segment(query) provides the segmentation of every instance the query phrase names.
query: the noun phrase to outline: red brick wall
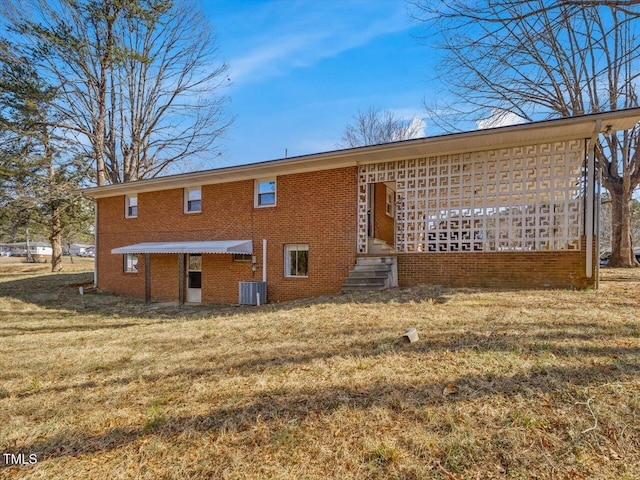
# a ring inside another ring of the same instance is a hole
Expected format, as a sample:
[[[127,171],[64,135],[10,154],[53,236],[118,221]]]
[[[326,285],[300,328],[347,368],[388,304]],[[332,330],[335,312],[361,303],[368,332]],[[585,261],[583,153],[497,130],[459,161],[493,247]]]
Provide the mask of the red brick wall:
[[[383,183],[375,183],[374,188],[374,237],[383,240],[389,245],[393,247],[395,242],[394,223],[394,218],[386,214],[386,200],[387,186]]]
[[[582,251],[498,252],[466,252],[397,254],[399,286],[411,286],[421,284],[434,284],[457,287],[522,288],[583,288],[595,285],[595,263],[599,259],[594,255],[594,273],[590,279],[585,276],[586,260],[585,255],[586,243],[583,237]]]
[[[230,254],[203,255],[203,303],[237,302],[239,280],[262,280],[262,238],[268,240],[268,301],[280,301],[338,292],[355,261],[357,217],[357,175],[356,167],[277,177],[277,206],[254,209],[254,182],[250,180],[202,187],[202,213],[188,214],[183,213],[183,189],[176,189],[138,194],[138,219],[124,218],[124,196],[100,199],[98,225],[98,286],[107,291],[144,297],[144,255],[139,257],[139,273],[123,273],[123,256],[110,254],[111,249],[136,243],[160,241],[252,239],[258,267],[254,274],[250,262],[233,262]],[[594,278],[586,279],[584,246],[579,252],[498,252],[398,254],[399,284],[408,286],[422,283],[461,286],[508,288],[553,287],[586,287],[594,284]],[[178,300],[178,255],[151,255],[152,296],[153,300]],[[285,278],[284,273],[284,245],[301,243],[309,245],[309,278]],[[382,194],[376,196],[376,211],[386,217],[384,188],[377,188]]]
[[[262,238],[268,239],[267,295],[270,301],[279,301],[337,292],[355,261],[357,217],[357,178],[356,167],[282,176],[277,177],[277,203],[276,207],[254,208],[254,180],[202,186],[202,213],[183,213],[183,188],[138,194],[138,218],[124,218],[124,196],[98,199],[98,287],[107,291],[144,297],[144,256],[139,256],[139,273],[123,273],[123,256],[111,254],[111,249],[137,243],[158,241],[253,240],[253,249],[258,261],[258,270],[253,275],[250,263],[232,262],[232,255],[203,255],[203,302],[238,302],[238,280],[262,280]],[[153,300],[178,300],[178,255],[151,255],[152,296]],[[309,245],[309,278],[284,278],[284,245],[300,243]]]
[[[277,207],[254,210],[254,220],[257,242],[266,237],[269,241],[268,256],[268,297],[270,301],[300,298],[338,292],[344,280],[355,263],[357,219],[357,168],[349,168],[277,177]],[[309,278],[284,278],[284,244],[309,244]],[[256,278],[261,280],[261,272]]]
[[[151,295],[153,300],[162,300],[164,301],[177,300],[178,292],[178,255],[164,254],[150,255],[151,271],[152,278],[151,287]],[[144,255],[139,255],[139,271],[138,288],[142,287],[140,296],[144,296]],[[114,257],[120,257],[120,255],[111,255]]]

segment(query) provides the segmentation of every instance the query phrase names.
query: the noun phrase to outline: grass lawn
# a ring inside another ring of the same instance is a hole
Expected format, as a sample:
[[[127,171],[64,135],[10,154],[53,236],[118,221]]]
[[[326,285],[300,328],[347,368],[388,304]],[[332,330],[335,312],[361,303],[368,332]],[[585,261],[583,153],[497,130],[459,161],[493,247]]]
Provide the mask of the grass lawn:
[[[79,295],[77,287],[91,282],[91,273],[74,271],[58,274],[0,266],[0,478],[281,479],[488,479],[493,478],[640,479],[640,271],[606,270],[600,291],[494,291],[417,288],[343,295],[258,307],[148,307],[136,300],[98,293]],[[23,466],[3,464],[2,453],[36,455],[38,463]],[[417,327],[420,341],[405,345],[400,338],[406,327]]]

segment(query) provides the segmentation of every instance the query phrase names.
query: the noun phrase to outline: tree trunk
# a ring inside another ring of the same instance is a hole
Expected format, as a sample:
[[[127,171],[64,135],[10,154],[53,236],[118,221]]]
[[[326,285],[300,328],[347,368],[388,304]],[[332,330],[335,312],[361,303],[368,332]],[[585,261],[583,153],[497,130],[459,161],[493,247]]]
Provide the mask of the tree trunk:
[[[99,81],[96,101],[98,105],[98,113],[94,123],[94,131],[93,148],[96,159],[97,187],[106,185],[106,177],[104,157],[105,152],[106,116],[106,75],[103,68]]]
[[[59,208],[58,206],[52,206],[51,211],[51,224],[50,237],[49,237],[52,249],[51,266],[51,271],[54,272],[62,271],[62,233]]]
[[[613,267],[634,267],[639,266],[634,255],[632,241],[631,203],[632,197],[631,192],[615,191],[612,188],[611,193],[612,200],[611,204],[612,240],[612,253],[608,264]]]
[[[51,272],[57,272],[62,270],[62,229],[60,215],[60,206],[57,198],[58,192],[57,193],[58,186],[56,182],[56,173],[53,160],[53,152],[50,143],[49,133],[46,127],[43,130],[43,141],[45,149],[45,155],[49,162],[48,182],[49,194],[50,225],[49,238],[52,250],[51,265]]]
[[[94,142],[93,146],[96,157],[97,181],[97,186],[101,186],[106,185],[107,173],[110,177],[111,183],[116,183],[115,178],[117,172],[106,172],[105,159],[107,136],[107,108],[108,70],[112,68],[112,64],[113,60],[112,56],[114,45],[114,27],[115,19],[119,13],[119,8],[109,3],[104,5],[102,15],[105,22],[105,32],[106,37],[105,42],[104,51],[101,58],[99,58],[99,75],[97,89],[97,96],[96,100],[98,107],[98,112],[94,127]]]

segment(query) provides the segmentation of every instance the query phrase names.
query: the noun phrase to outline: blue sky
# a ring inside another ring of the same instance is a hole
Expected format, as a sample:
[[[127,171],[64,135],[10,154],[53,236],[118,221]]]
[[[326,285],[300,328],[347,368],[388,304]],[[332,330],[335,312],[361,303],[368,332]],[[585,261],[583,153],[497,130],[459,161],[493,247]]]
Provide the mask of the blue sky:
[[[426,117],[423,101],[439,92],[430,91],[428,81],[437,60],[435,50],[429,49],[415,38],[421,29],[409,17],[404,0],[273,0],[199,0],[217,33],[221,59],[228,63],[231,82],[225,93],[229,96],[228,111],[236,120],[224,139],[225,153],[215,161],[215,167],[248,163],[284,157],[287,148],[288,157],[335,149],[345,127],[358,112],[372,106],[391,110],[403,118]],[[427,118],[426,135],[439,133],[429,128]]]

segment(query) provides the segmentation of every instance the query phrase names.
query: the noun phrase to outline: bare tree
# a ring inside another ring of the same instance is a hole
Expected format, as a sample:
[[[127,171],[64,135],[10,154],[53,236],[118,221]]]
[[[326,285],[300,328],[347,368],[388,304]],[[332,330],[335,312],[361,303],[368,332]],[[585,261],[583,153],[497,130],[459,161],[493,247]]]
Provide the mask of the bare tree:
[[[636,67],[640,56],[640,44],[637,34],[640,18],[640,7],[636,0],[607,2],[560,0],[555,2],[507,0],[488,2],[414,0],[410,2],[415,6],[414,15],[426,23],[428,35],[438,34],[438,45],[445,53],[440,73],[451,100],[445,104],[428,106],[444,127],[451,129],[461,120],[479,120],[489,118],[497,112],[507,112],[529,121],[562,116],[571,116],[638,106],[636,86],[640,70]],[[596,148],[597,168],[602,172],[603,184],[610,193],[612,201],[612,266],[638,266],[633,253],[631,233],[631,195],[640,181],[639,128],[631,130],[602,136]],[[430,37],[430,45],[435,44],[435,37]]]
[[[2,16],[23,53],[33,57],[43,78],[56,87],[59,101],[55,104],[59,121],[56,127],[67,131],[67,136],[86,148],[88,156],[95,162],[97,184],[118,183],[156,176],[165,172],[178,162],[215,156],[220,135],[229,122],[224,118],[222,108],[225,100],[219,89],[228,81],[225,74],[227,66],[216,59],[217,48],[215,36],[201,11],[188,0],[132,0],[125,2],[118,0],[0,0]]]
[[[382,111],[375,107],[371,107],[364,111],[360,111],[353,119],[352,123],[347,125],[338,146],[346,148],[385,143],[423,137],[424,135],[424,122],[420,119],[415,118],[411,120],[407,120],[400,118],[392,112],[388,110]]]

